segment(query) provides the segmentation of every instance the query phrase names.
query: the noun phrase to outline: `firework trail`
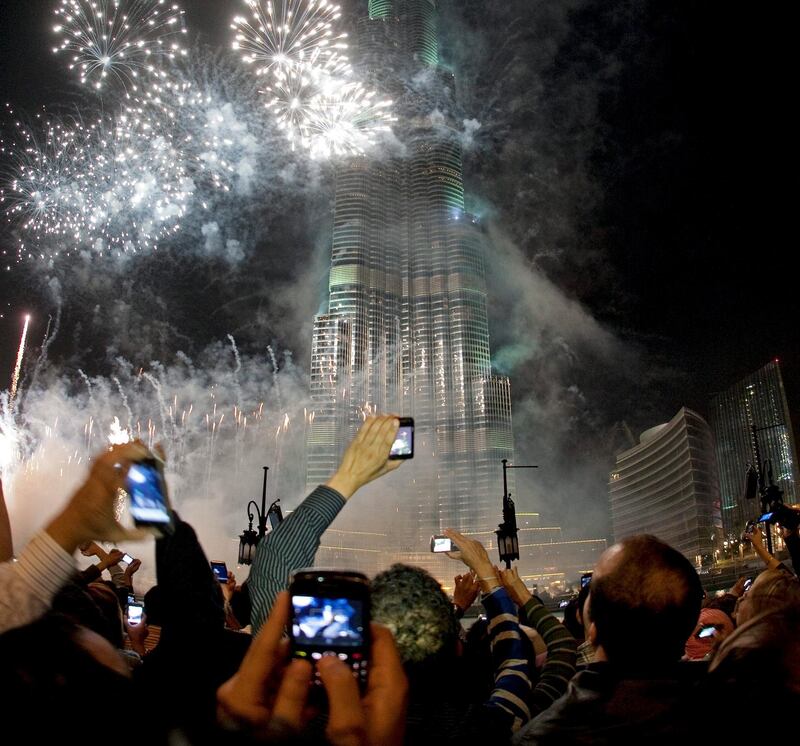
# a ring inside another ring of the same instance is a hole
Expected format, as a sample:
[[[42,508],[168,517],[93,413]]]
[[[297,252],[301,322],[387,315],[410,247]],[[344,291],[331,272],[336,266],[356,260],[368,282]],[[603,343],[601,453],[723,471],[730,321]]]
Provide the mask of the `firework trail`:
[[[165,76],[164,65],[187,53],[177,42],[186,31],[183,18],[184,12],[177,4],[159,0],[62,0],[54,12],[59,21],[52,30],[62,39],[53,51],[58,54],[72,54],[68,69],[77,70],[81,83],[100,90],[110,78],[126,92],[136,91],[149,80],[157,80]]]
[[[17,391],[26,342],[30,318],[30,315],[26,315],[24,325],[11,382],[9,398],[9,407],[13,409],[13,404]]]

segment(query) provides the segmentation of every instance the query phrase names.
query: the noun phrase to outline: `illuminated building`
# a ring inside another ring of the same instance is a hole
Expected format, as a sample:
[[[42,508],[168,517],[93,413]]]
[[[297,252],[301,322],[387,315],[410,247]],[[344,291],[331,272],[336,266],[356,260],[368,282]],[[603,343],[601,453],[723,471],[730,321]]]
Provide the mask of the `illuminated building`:
[[[458,132],[448,113],[453,110],[454,76],[438,66],[437,15],[433,0],[370,0],[369,16],[358,23],[360,71],[370,83],[394,100],[395,134],[402,145],[397,151],[351,159],[337,169],[328,301],[323,313],[315,317],[312,345],[311,390],[314,414],[307,435],[307,476],[309,487],[326,480],[367,413],[394,413],[415,418],[415,458],[358,500],[370,509],[345,511],[325,538],[317,564],[342,563],[344,551],[353,559],[345,564],[372,572],[400,557],[426,566],[440,577],[453,574],[452,562],[427,553],[430,536],[448,526],[464,532],[492,531],[501,518],[502,478],[500,459],[514,456],[509,379],[492,375],[484,266],[485,236],[477,219],[465,211],[461,149]],[[391,524],[390,537],[378,554],[374,545],[376,512]]]
[[[722,543],[718,473],[711,430],[700,415],[683,407],[669,422],[649,429],[641,435],[639,444],[617,455],[615,470],[610,474],[609,491],[614,540],[618,541],[632,534],[645,533],[654,534],[680,551],[697,566],[711,564],[715,560],[714,552]]]
[[[798,475],[796,447],[779,362],[775,360],[727,389],[711,397],[709,421],[716,439],[717,459],[719,463],[723,522],[726,535],[739,536],[747,520],[757,516],[760,511],[760,502],[756,500],[748,501],[744,496],[747,465],[756,463],[755,440],[757,436],[761,459],[770,459],[775,483],[783,492],[783,499],[786,504],[798,503]],[[757,430],[754,436],[753,427]]]

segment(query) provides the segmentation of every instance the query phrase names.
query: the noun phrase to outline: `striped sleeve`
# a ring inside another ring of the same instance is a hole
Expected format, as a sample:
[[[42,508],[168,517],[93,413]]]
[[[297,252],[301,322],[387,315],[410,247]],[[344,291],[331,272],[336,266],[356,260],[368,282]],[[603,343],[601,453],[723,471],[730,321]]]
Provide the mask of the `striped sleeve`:
[[[265,621],[278,593],[287,588],[290,574],[300,568],[312,565],[322,535],[345,504],[345,500],[337,491],[325,486],[319,486],[291,513],[272,531],[263,538],[258,546],[255,559],[248,583],[252,607],[251,619],[254,635]]]
[[[41,531],[30,541],[21,554],[17,562],[7,562],[0,565],[0,633],[30,623],[46,612],[59,589],[68,582],[75,570],[73,557],[68,553],[45,531]]]
[[[506,715],[505,720],[509,727],[509,733],[518,730],[530,717],[528,702],[531,686],[527,659],[525,655],[521,636],[522,632],[518,624],[516,608],[504,588],[498,588],[481,598],[489,621],[488,629],[495,674],[495,685],[485,706],[503,711]]]
[[[565,692],[569,681],[575,673],[577,643],[566,627],[535,598],[531,598],[523,608],[523,613],[528,625],[536,630],[547,645],[547,658],[531,696],[531,716],[534,717],[548,707]]]

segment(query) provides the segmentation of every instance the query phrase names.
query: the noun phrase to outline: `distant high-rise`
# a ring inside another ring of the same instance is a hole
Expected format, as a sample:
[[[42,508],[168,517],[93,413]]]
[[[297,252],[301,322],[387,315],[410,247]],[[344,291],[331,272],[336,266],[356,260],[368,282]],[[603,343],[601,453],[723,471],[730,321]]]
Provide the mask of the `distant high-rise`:
[[[720,475],[723,523],[727,535],[739,536],[747,520],[756,516],[760,509],[760,502],[745,499],[745,476],[748,465],[756,463],[756,437],[762,461],[770,458],[775,482],[784,493],[783,498],[788,505],[798,502],[798,477],[797,456],[789,410],[778,361],[774,360],[724,391],[713,395],[710,405],[709,420],[715,436]]]
[[[307,435],[307,480],[312,486],[327,479],[366,413],[391,412],[414,417],[416,425],[416,456],[393,479],[391,547],[369,561],[371,570],[400,553],[424,552],[431,535],[448,526],[464,531],[489,531],[499,523],[502,492],[500,459],[513,457],[509,379],[492,375],[491,369],[484,262],[485,236],[477,220],[465,211],[461,149],[457,131],[450,119],[454,106],[454,76],[439,66],[436,5],[432,0],[369,0],[369,17],[358,22],[359,67],[366,80],[394,100],[395,134],[401,143],[392,153],[353,159],[337,170],[328,302],[315,320],[312,345],[311,386],[314,414]],[[336,523],[356,529],[375,511],[359,511]],[[360,566],[367,550],[354,547],[352,565]],[[422,555],[416,560],[430,565],[430,557]]]
[[[672,545],[698,566],[713,563],[715,550],[722,543],[718,473],[711,430],[701,416],[683,407],[670,422],[649,429],[641,435],[639,444],[617,455],[615,471],[610,474],[609,490],[614,541],[636,533],[652,533]]]

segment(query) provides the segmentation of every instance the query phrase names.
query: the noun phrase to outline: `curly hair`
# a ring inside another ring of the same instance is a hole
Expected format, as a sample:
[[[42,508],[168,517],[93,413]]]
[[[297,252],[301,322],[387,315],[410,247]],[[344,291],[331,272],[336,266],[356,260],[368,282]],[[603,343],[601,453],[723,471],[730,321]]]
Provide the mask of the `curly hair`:
[[[426,663],[455,654],[459,624],[453,612],[451,602],[436,579],[423,569],[397,562],[387,570],[376,575],[371,584],[372,614],[374,620],[386,626],[392,631],[404,664],[413,666]]]

